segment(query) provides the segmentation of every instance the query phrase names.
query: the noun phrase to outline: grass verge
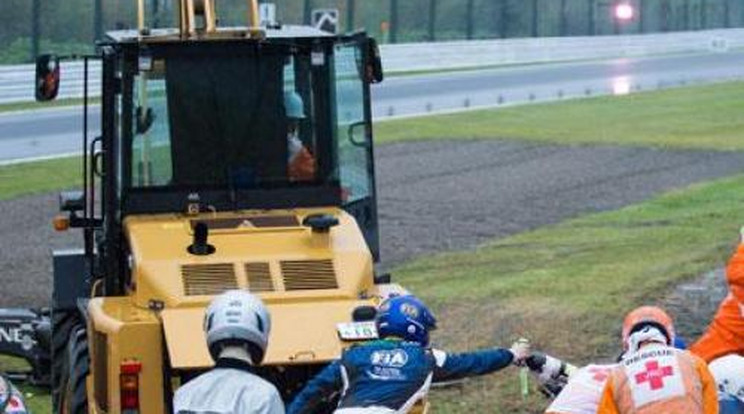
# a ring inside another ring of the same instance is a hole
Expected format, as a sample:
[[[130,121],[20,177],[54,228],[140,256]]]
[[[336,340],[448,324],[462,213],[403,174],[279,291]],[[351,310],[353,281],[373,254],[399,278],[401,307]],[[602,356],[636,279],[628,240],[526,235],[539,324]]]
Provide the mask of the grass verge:
[[[485,244],[471,251],[449,253],[420,258],[397,269],[395,279],[432,304],[437,312],[443,329],[435,341],[447,348],[458,350],[497,345],[507,347],[516,336],[528,336],[539,348],[577,363],[612,359],[618,352],[620,324],[625,312],[640,304],[658,304],[670,287],[723,264],[731,252],[738,234],[738,227],[744,220],[744,192],[744,174],[672,192],[646,202],[614,211],[587,216]],[[540,397],[520,398],[516,369],[472,381],[460,390],[446,390],[434,393],[438,413],[468,413],[472,412],[517,413],[541,412],[548,403]]]
[[[75,187],[80,185],[82,180],[81,161],[79,157],[64,158],[35,162],[8,165],[0,167],[0,200],[9,199],[24,195]]]
[[[65,98],[47,102],[36,102],[34,101],[26,102],[8,103],[0,104],[0,113],[7,112],[22,111],[41,110],[45,109],[63,107],[80,106],[82,111],[83,98]],[[91,97],[89,100],[89,105],[95,105],[100,104],[100,98],[96,97]]]
[[[691,87],[618,96],[609,96],[541,104],[381,122],[376,125],[377,142],[391,142],[412,140],[494,138],[525,140],[559,144],[594,144],[648,146],[687,149],[744,150],[744,141],[739,139],[744,126],[744,81]]]

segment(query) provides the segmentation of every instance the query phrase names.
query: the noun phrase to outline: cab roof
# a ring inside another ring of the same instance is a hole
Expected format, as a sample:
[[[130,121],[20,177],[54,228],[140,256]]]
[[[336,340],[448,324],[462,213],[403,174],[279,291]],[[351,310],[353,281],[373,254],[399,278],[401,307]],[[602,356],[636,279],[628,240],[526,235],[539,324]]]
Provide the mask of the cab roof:
[[[171,28],[151,30],[148,34],[144,35],[140,34],[138,30],[126,30],[112,31],[107,33],[107,40],[111,43],[137,43],[160,42],[200,41],[219,40],[230,40],[251,39],[251,33],[248,27],[221,27],[214,33],[197,35],[183,39],[180,35],[180,30]],[[273,27],[261,27],[261,30],[264,34],[263,38],[269,39],[328,38],[333,37],[336,35],[308,26],[285,25]]]

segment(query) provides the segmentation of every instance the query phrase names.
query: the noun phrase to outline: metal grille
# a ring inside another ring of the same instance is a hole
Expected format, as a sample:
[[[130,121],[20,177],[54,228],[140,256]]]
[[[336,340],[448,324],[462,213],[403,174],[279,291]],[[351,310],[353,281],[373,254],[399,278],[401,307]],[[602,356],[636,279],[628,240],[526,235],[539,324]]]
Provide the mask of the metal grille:
[[[332,260],[327,259],[325,260],[287,261],[280,262],[285,287],[286,291],[301,290],[337,289],[338,285]]]
[[[227,290],[238,288],[237,281],[233,265],[228,262],[223,264],[187,265],[182,265],[182,277],[185,294],[189,296],[196,295],[212,295],[221,293]]]
[[[272,279],[269,264],[265,262],[253,262],[245,264],[245,269],[248,279],[248,287],[251,292],[271,292],[275,290]]]

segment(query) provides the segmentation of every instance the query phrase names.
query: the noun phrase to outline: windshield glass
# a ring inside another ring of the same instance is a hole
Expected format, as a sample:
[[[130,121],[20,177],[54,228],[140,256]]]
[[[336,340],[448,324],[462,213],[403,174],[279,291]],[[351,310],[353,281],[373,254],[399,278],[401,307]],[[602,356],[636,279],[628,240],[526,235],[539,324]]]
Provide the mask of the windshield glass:
[[[310,184],[329,181],[332,170],[320,171],[318,158],[316,110],[312,92],[316,81],[313,76],[310,52],[304,53],[288,48],[222,47],[202,45],[198,47],[183,46],[139,57],[138,72],[134,78],[133,133],[131,157],[131,182],[133,187],[186,186],[237,188],[278,187],[300,183]]]

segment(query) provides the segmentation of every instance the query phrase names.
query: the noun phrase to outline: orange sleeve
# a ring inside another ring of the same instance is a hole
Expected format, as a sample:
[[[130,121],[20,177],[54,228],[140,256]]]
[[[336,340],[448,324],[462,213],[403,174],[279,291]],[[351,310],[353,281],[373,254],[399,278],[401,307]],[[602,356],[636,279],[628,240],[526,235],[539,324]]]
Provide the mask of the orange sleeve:
[[[703,403],[703,414],[718,414],[719,410],[717,387],[715,380],[710,372],[706,363],[700,359],[696,357],[696,367],[702,383]]]
[[[316,171],[316,163],[314,158],[307,148],[303,147],[290,163],[289,168],[289,176],[292,181],[311,181],[315,179]]]
[[[705,332],[695,343],[690,346],[689,351],[708,362],[721,356],[731,353],[744,353],[744,310],[736,299],[730,294],[722,301],[716,314],[713,320]]]
[[[614,391],[613,386],[611,378],[606,384],[597,410],[597,414],[619,414],[618,408],[614,400]],[[707,412],[704,414],[708,414]]]
[[[739,302],[744,302],[744,243],[740,243],[737,248],[734,254],[731,258],[726,269],[726,276],[731,291]]]

